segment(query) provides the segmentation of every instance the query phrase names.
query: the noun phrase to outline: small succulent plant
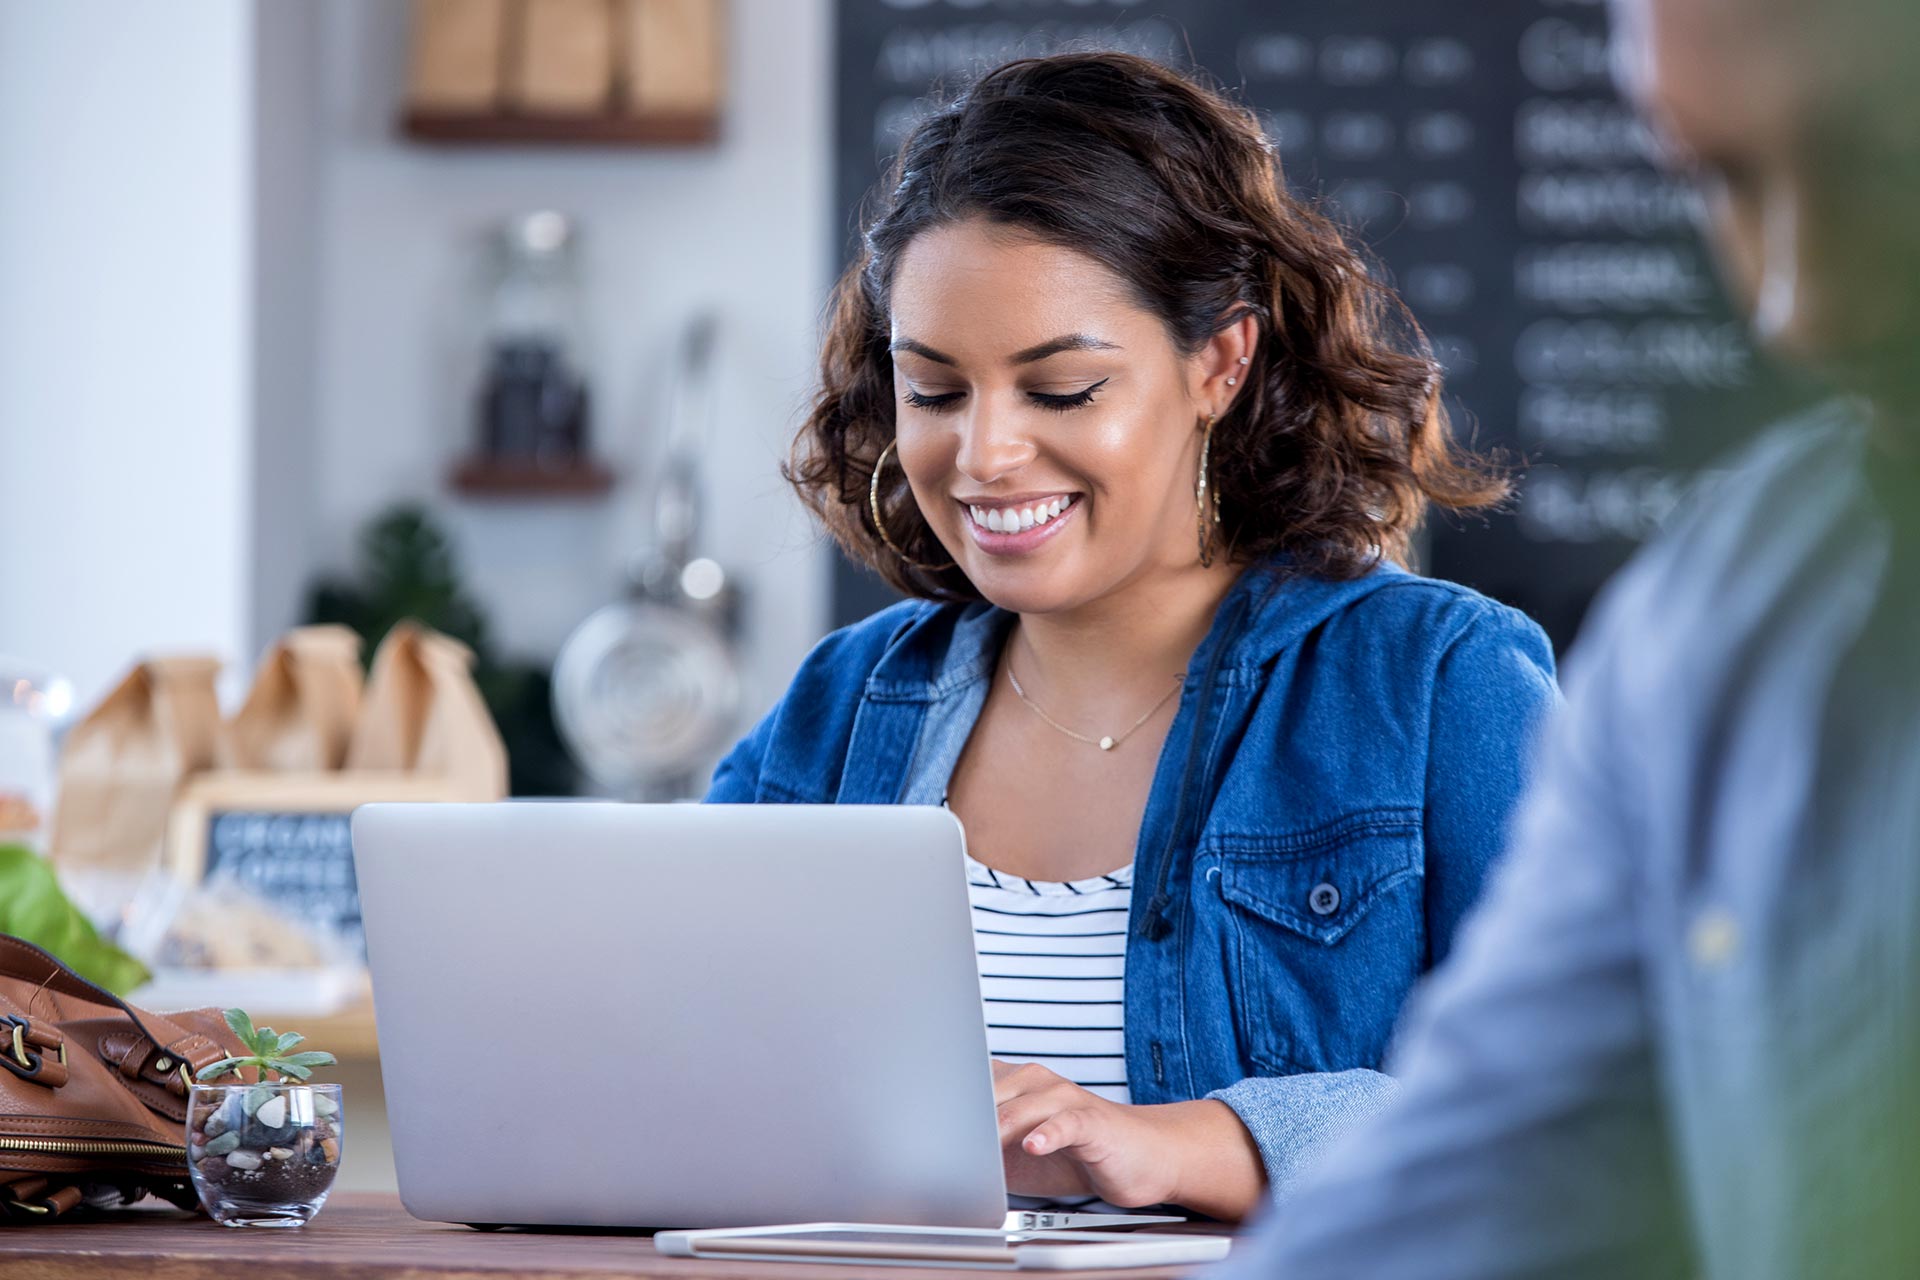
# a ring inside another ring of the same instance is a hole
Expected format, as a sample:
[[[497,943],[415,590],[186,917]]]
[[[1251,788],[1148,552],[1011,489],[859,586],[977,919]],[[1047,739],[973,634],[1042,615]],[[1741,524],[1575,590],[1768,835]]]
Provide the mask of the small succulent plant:
[[[249,1015],[242,1009],[230,1008],[223,1012],[229,1028],[250,1051],[249,1055],[226,1057],[203,1068],[197,1073],[201,1082],[212,1081],[230,1073],[244,1083],[243,1071],[249,1067],[255,1070],[257,1083],[267,1083],[270,1071],[282,1081],[306,1081],[311,1077],[313,1068],[337,1063],[333,1054],[322,1051],[289,1052],[304,1041],[304,1036],[294,1032],[278,1033],[268,1026],[256,1030]]]

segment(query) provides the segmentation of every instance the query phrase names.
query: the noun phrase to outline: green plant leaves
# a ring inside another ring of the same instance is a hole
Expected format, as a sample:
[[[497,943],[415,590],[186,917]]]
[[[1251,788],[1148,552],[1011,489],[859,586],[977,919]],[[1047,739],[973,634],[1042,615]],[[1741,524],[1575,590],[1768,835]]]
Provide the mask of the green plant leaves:
[[[90,921],[65,896],[49,863],[32,849],[16,844],[0,844],[0,933],[11,934],[48,951],[84,978],[117,994],[125,994],[147,981],[151,974],[142,963],[99,935]]]
[[[266,1095],[259,1092],[266,1087],[267,1072],[273,1072],[285,1079],[308,1081],[315,1067],[334,1064],[338,1061],[331,1053],[310,1050],[289,1055],[286,1051],[304,1042],[305,1036],[294,1032],[279,1033],[270,1027],[255,1028],[250,1016],[243,1009],[231,1008],[222,1012],[228,1027],[251,1052],[247,1055],[226,1058],[201,1070],[198,1077],[206,1082],[230,1071],[237,1075],[248,1066],[256,1069],[261,1082],[248,1097],[247,1113],[252,1114]]]
[[[255,1031],[250,1017],[244,1010],[237,1008],[229,1008],[224,1011],[223,1016],[230,1030],[249,1048],[253,1048],[255,1041]]]
[[[298,1066],[311,1067],[336,1064],[337,1060],[333,1054],[323,1051],[307,1051],[286,1057],[282,1060]]]

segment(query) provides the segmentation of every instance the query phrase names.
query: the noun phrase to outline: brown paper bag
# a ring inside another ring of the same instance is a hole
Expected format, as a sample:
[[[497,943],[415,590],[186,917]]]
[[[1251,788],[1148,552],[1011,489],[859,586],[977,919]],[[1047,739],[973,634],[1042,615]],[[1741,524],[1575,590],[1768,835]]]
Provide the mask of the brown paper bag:
[[[215,683],[220,664],[215,658],[194,656],[150,659],[138,665],[68,736],[61,756],[51,855],[63,874],[106,888],[81,894],[90,910],[104,906],[120,886],[129,888],[160,861],[170,807],[180,786],[192,775],[213,766],[221,752],[222,723]]]
[[[360,637],[347,627],[328,625],[294,629],[279,641],[264,658],[245,703],[227,728],[220,765],[226,768],[290,772],[326,772],[341,768],[358,714],[361,697]]]
[[[609,0],[522,0],[518,47],[508,92],[513,104],[527,113],[596,114],[607,109],[613,86],[614,44]]]
[[[500,74],[508,15],[506,0],[414,0],[412,50],[408,96],[411,107],[428,111],[483,115],[496,107],[501,87]]]
[[[714,111],[720,105],[725,77],[724,21],[719,0],[625,0],[626,18],[624,35],[627,109],[633,113]]]
[[[473,652],[457,641],[412,622],[396,624],[379,647],[346,760],[346,769],[400,772],[440,778],[454,784],[464,799],[495,800],[507,794],[507,763],[504,745],[471,675]]]

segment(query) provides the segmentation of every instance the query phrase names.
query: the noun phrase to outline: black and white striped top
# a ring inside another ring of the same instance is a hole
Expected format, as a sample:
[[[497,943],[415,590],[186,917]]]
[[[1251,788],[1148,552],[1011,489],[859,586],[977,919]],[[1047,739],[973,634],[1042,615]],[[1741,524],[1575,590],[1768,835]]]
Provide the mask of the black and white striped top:
[[[1103,877],[1069,882],[1031,881],[992,869],[968,856],[967,872],[990,1055],[1002,1061],[1037,1063],[1111,1101],[1128,1103],[1123,1037],[1125,944],[1132,885],[1131,864]]]

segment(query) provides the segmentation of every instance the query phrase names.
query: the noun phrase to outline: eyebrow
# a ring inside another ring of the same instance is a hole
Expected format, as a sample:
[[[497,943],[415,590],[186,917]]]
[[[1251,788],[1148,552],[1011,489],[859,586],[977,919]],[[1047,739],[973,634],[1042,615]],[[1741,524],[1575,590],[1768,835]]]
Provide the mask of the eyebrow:
[[[1075,333],[1055,338],[1016,352],[1009,363],[1017,365],[1034,363],[1065,351],[1084,350],[1120,350],[1118,346],[1087,334]],[[900,338],[892,342],[889,348],[891,352],[907,351],[936,362],[952,366],[960,363],[954,358],[912,338]]]

